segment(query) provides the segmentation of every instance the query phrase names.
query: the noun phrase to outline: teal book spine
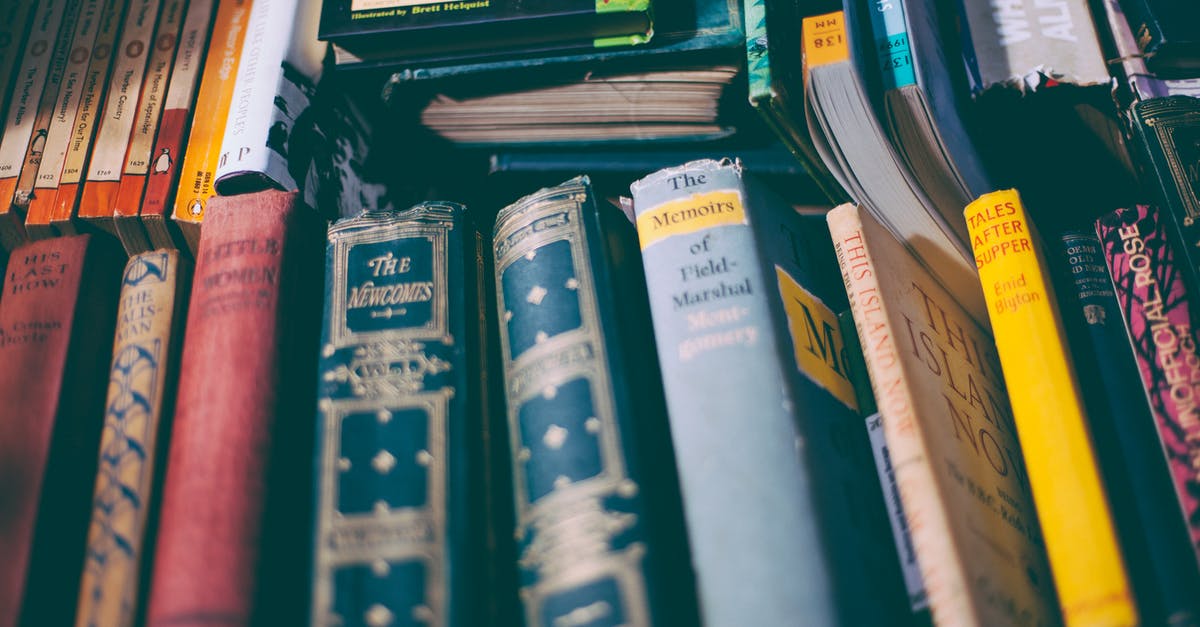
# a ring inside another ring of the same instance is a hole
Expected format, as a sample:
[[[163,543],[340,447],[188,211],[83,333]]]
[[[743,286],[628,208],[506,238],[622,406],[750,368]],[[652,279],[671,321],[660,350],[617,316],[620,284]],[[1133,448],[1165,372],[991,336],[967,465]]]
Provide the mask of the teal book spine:
[[[648,292],[703,622],[709,626],[891,624],[910,615],[864,425],[860,419],[835,310],[846,308],[844,292],[837,289],[829,233],[744,176],[739,163],[705,160],[655,172],[631,186]]]
[[[690,597],[678,502],[661,391],[651,344],[634,227],[618,208],[597,203],[586,176],[525,196],[498,213],[493,241],[499,323],[512,459],[520,595],[527,627],[557,627],[561,625],[634,626],[695,624],[694,598]]]
[[[430,201],[404,211],[371,211],[334,223],[328,230],[325,313],[320,360],[316,462],[316,516],[312,622],[313,626],[413,624],[464,627],[482,624],[485,604],[479,582],[484,578],[485,497],[480,493],[487,401],[483,378],[481,270],[482,243],[464,206]]]
[[[882,0],[873,3],[869,11],[876,61],[881,72],[884,89],[892,89],[917,84],[910,46],[904,0]]]

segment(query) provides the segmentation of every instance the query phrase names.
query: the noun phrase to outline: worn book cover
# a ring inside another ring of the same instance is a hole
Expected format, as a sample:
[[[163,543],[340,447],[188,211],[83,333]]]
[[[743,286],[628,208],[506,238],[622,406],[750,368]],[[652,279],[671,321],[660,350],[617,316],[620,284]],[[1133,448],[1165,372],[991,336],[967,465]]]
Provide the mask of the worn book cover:
[[[1105,214],[1095,224],[1103,245],[1103,253],[1112,274],[1114,288],[1137,363],[1141,385],[1148,399],[1153,418],[1148,423],[1156,426],[1159,441],[1167,463],[1177,503],[1169,512],[1177,523],[1180,519],[1188,527],[1192,570],[1200,564],[1200,479],[1195,472],[1200,463],[1200,422],[1191,392],[1193,382],[1200,379],[1200,359],[1196,355],[1197,334],[1193,323],[1198,318],[1194,303],[1195,288],[1188,282],[1186,272],[1179,266],[1178,243],[1169,217],[1154,206],[1139,205]]]
[[[449,627],[483,625],[486,510],[481,491],[489,426],[483,303],[483,243],[465,207],[453,203],[427,202],[403,211],[367,211],[330,226],[326,260],[327,285],[318,400],[315,560],[311,625],[390,624],[412,621]]]
[[[156,250],[129,258],[122,277],[105,411],[86,552],[75,623],[76,627],[132,627],[144,619],[145,597],[160,494],[162,472],[173,413],[179,351],[191,274],[190,263],[174,250]]]
[[[124,161],[138,114],[137,106],[152,49],[158,14],[164,5],[179,0],[134,0],[127,10],[117,49],[121,51],[114,60],[110,83],[96,133],[93,152],[89,159],[76,213],[80,218],[113,234],[112,217],[121,174],[124,169]]]
[[[654,625],[667,616],[682,626],[695,623],[695,601],[688,584],[685,542],[678,536],[678,490],[663,490],[675,482],[655,360],[641,344],[651,337],[643,291],[635,228],[618,208],[599,204],[585,176],[528,195],[499,211],[493,239],[498,306],[519,544],[520,592],[527,626],[554,626],[586,611],[596,619],[631,625]]]
[[[321,14],[320,37],[336,44],[350,60],[364,56],[387,56],[399,61],[410,61],[442,54],[467,52],[483,57],[501,57],[505,54],[564,44],[589,44],[597,47],[646,43],[653,35],[650,0],[346,0],[323,0]]]
[[[1137,613],[1122,552],[1115,531],[1108,494],[1102,482],[1090,428],[1040,239],[1016,190],[1002,190],[982,196],[964,209],[998,352],[1012,404],[1013,423],[1020,434],[1020,440],[1062,610],[1066,623],[1131,625],[1137,622]]]
[[[319,329],[321,234],[315,213],[290,193],[272,191],[214,199],[210,223],[198,251],[181,357],[176,407],[167,462],[147,610],[147,625],[211,626],[214,616],[226,624],[300,624],[306,614],[311,554],[303,549],[311,538],[312,483],[314,400],[288,382],[315,382]]]
[[[42,110],[49,110],[57,92],[56,86],[43,104],[43,94],[50,81],[55,58],[59,60],[60,65],[65,62],[65,49],[70,42],[80,2],[76,0],[51,0],[39,4],[34,14],[26,50],[14,77],[14,91],[0,139],[0,247],[10,251],[27,239],[24,229],[24,213],[13,208],[19,178],[30,150],[39,154],[46,139],[46,127],[36,132],[36,122]]]
[[[84,235],[29,243],[11,252],[0,304],[0,397],[5,399],[0,411],[0,458],[4,458],[3,481],[7,488],[0,497],[0,549],[5,557],[0,573],[0,625],[70,625],[74,620],[75,601],[82,567],[105,400],[122,263],[119,248],[101,238]]]
[[[94,99],[101,79],[91,75],[93,53],[109,60],[115,32],[119,25],[125,5],[117,0],[88,1],[82,5],[57,101],[54,106],[46,140],[32,189],[17,191],[17,195],[28,194],[25,227],[29,236],[36,239],[52,236],[55,232],[48,228],[50,214],[54,205],[71,143],[77,135],[79,111],[85,99]]]
[[[886,452],[918,565],[933,623],[940,625],[984,625],[1055,624],[1059,619],[1043,540],[1009,399],[991,333],[964,308],[954,294],[866,210],[847,203],[829,213],[828,222],[882,423]]]
[[[837,286],[831,247],[822,230],[744,174],[736,162],[698,161],[654,172],[631,186],[654,328],[703,623],[712,626],[793,624],[799,615],[812,624],[880,624],[907,613],[907,603],[866,434],[848,447],[835,444],[848,420],[856,421],[854,388],[848,377],[834,309],[845,295]],[[750,491],[743,477],[759,477]],[[860,603],[864,593],[876,602]]]

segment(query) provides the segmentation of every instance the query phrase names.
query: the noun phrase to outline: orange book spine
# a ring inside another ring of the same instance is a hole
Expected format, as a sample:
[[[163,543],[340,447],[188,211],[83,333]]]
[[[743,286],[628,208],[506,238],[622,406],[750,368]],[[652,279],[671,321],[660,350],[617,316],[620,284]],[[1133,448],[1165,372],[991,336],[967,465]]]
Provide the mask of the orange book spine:
[[[227,113],[231,107],[237,72],[247,29],[246,25],[252,4],[250,0],[234,0],[220,5],[216,24],[224,27],[219,36],[215,30],[194,110],[198,113],[193,119],[170,215],[178,225],[189,248],[195,252],[198,244],[200,225],[203,219],[205,203],[214,195],[213,183],[227,120]]]
[[[148,59],[148,44],[152,42],[155,25],[161,4],[160,0],[137,0],[128,7],[113,68],[113,72],[81,195],[77,216],[102,227],[110,227],[120,178],[136,115],[135,109]]]

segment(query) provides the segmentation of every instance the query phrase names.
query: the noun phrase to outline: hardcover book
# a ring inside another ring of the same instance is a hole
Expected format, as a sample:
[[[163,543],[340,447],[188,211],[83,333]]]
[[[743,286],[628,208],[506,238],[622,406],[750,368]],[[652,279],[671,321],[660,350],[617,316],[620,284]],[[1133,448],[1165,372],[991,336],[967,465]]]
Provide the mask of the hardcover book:
[[[675,481],[655,360],[644,352],[650,333],[647,315],[635,228],[616,207],[599,205],[585,176],[525,196],[498,212],[493,244],[518,537],[520,594],[528,627],[560,625],[584,611],[612,624],[653,625],[669,618],[681,626],[695,623],[694,599],[686,596],[686,553],[676,531],[678,495],[663,494],[663,487]]]
[[[854,388],[848,378],[834,308],[843,308],[830,246],[821,229],[747,177],[734,162],[698,161],[652,173],[631,186],[654,328],[703,622],[711,627],[792,624],[799,615],[812,624],[883,624],[908,611],[877,475],[864,434],[847,449],[832,441],[849,421],[857,422]],[[861,603],[864,593],[874,602]]]
[[[178,180],[180,163],[192,118],[192,107],[196,97],[206,56],[210,54],[209,41],[210,31],[223,36],[240,31],[248,6],[229,1],[220,3],[220,12],[215,0],[193,0],[188,3],[188,10],[163,104],[163,110],[152,152],[150,171],[144,178],[134,177],[126,184],[124,176],[119,198],[125,195],[121,192],[144,186],[137,212],[122,209],[123,204],[119,201],[114,216],[114,226],[123,244],[131,254],[155,248],[172,248],[177,245],[168,224],[169,210]],[[230,30],[230,23],[240,25]]]
[[[121,174],[124,169],[124,160],[138,113],[136,109],[151,50],[155,45],[154,37],[158,15],[164,4],[176,3],[180,0],[134,0],[127,10],[125,21],[122,27],[117,54],[113,64],[111,80],[96,133],[93,152],[89,159],[77,212],[78,217],[113,234],[112,217]]]
[[[233,123],[226,125],[213,185],[217,192],[226,195],[271,189],[298,190],[303,182],[294,179],[288,160],[300,160],[312,148],[296,145],[305,136],[296,130],[311,122],[313,101],[326,47],[316,39],[320,6],[316,2],[293,0],[265,0],[254,5],[247,26],[248,36],[252,44],[243,53],[234,85],[232,105],[228,114]]]
[[[1200,359],[1196,354],[1197,334],[1193,325],[1198,316],[1192,301],[1195,290],[1186,279],[1187,274],[1179,265],[1178,245],[1170,218],[1153,206],[1139,205],[1108,213],[1096,222],[1097,232],[1104,246],[1103,253],[1113,277],[1112,282],[1138,366],[1141,384],[1148,398],[1153,419],[1146,424],[1156,424],[1160,448],[1164,452],[1177,502],[1171,513],[1188,525],[1193,570],[1200,565],[1200,480],[1195,471],[1200,464],[1200,426],[1191,394],[1192,382],[1200,379]]]
[[[272,191],[215,199],[197,260],[182,349],[176,407],[162,493],[162,503],[148,600],[147,625],[210,626],[214,617],[228,624],[300,624],[307,612],[308,579],[310,554],[302,549],[311,537],[311,495],[313,402],[307,394],[288,393],[287,381],[315,381],[320,290],[320,234],[315,213],[297,201],[297,194]]]
[[[221,145],[232,104],[234,84],[240,62],[245,55],[243,45],[254,0],[228,0],[219,3],[199,89],[191,110],[197,112],[192,117],[186,147],[178,173],[173,172],[173,162],[161,178],[151,180],[146,193],[155,193],[155,204],[146,203],[143,209],[143,221],[154,245],[166,245],[162,236],[178,234],[183,241],[171,245],[185,244],[192,252],[197,249],[206,202],[215,195],[213,183],[221,152]],[[171,219],[178,230],[161,222]],[[160,184],[174,189],[156,189]]]
[[[555,46],[589,44],[597,47],[640,44],[650,40],[653,33],[650,0],[463,0],[450,2],[422,0],[323,0],[319,33],[321,39],[333,42],[352,60],[363,57],[389,57],[399,61],[410,61],[450,53],[471,53],[485,58]]]
[[[367,211],[330,226],[326,261],[327,291],[321,352],[317,436],[317,514],[311,624],[325,626],[405,623],[468,627],[483,624],[483,537],[487,514],[480,488],[484,468],[488,401],[484,371],[483,245],[464,206],[430,201],[403,211]]]
[[[156,250],[129,258],[122,279],[107,396],[87,545],[75,623],[76,627],[132,627],[144,618],[145,590],[148,580],[162,472],[173,411],[179,345],[190,282],[190,264],[175,250]]]
[[[887,468],[891,469],[932,619],[936,625],[982,625],[1057,624],[1053,584],[1026,470],[1029,459],[1022,455],[1006,388],[991,334],[921,262],[868,211],[848,203],[829,212],[828,222],[879,413]]]
[[[0,572],[0,625],[72,625],[87,531],[108,376],[122,262],[119,249],[99,237],[77,236],[29,243],[11,252],[0,307],[0,394],[5,403],[0,411],[0,454],[5,461],[3,472],[6,489],[0,499],[0,549],[5,557]]]
[[[97,87],[103,82],[99,76],[91,77],[93,53],[98,53],[107,60],[124,7],[118,0],[86,0],[82,5],[57,101],[53,106],[51,119],[36,175],[31,188],[23,189],[18,185],[17,198],[26,193],[25,230],[31,238],[45,238],[55,233],[47,228],[72,139],[77,136],[77,120],[79,110],[85,98],[95,99]]]
[[[1192,3],[1176,0],[1121,0],[1121,5],[1125,8],[1139,48],[1151,70],[1163,78],[1182,78],[1195,77],[1200,67],[1200,7]]]
[[[44,132],[35,134],[35,121],[39,115],[44,89],[48,83],[55,51],[69,44],[79,4],[78,0],[49,0],[39,3],[35,11],[25,53],[15,71],[14,91],[0,139],[0,247],[9,252],[27,240],[23,223],[24,215],[14,210],[13,205],[18,179],[30,148],[39,153],[46,138]]]
[[[1135,625],[1138,617],[1123,557],[1114,528],[1109,499],[1099,473],[1098,462],[1062,322],[1039,239],[1015,190],[1003,190],[984,195],[964,209],[999,355],[1012,405],[1013,423],[1018,433],[1064,618],[1067,623]]]

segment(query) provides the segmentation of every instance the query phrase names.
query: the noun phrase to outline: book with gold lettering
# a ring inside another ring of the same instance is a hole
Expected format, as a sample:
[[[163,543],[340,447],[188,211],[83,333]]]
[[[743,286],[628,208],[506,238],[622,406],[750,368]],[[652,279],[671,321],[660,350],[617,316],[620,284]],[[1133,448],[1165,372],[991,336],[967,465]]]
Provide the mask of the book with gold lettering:
[[[694,625],[696,609],[679,515],[678,494],[654,350],[645,348],[652,339],[635,227],[618,208],[598,200],[587,177],[578,177],[521,198],[498,213],[493,241],[498,303],[519,552],[520,594],[528,627],[561,625],[584,608],[589,619],[643,626],[667,621],[681,625]]]
[[[1111,513],[1108,495],[1102,482],[1089,425],[1040,239],[1016,190],[1005,190],[983,195],[965,208],[964,215],[971,237],[1001,366],[1012,403],[1012,415],[1020,440],[1062,610],[1066,623],[1128,625],[1137,623],[1137,610]]]
[[[174,399],[181,334],[190,282],[190,264],[178,251],[164,249],[144,253],[128,259],[122,279],[109,381],[91,517],[75,624],[79,627],[105,626],[132,627],[143,616],[152,542]]]
[[[1169,477],[1160,485],[1172,485],[1177,502],[1163,514],[1166,520],[1147,523],[1165,528],[1157,535],[1172,537],[1166,533],[1182,522],[1186,525],[1191,547],[1187,563],[1172,579],[1200,581],[1195,573],[1200,563],[1200,480],[1195,472],[1200,465],[1200,422],[1196,418],[1196,400],[1192,392],[1195,380],[1200,379],[1200,359],[1196,358],[1197,338],[1192,288],[1179,264],[1183,261],[1172,221],[1158,207],[1137,205],[1105,214],[1095,224],[1103,246],[1103,256],[1113,277],[1113,285],[1136,361],[1142,389],[1146,393],[1153,418],[1146,422],[1156,427],[1159,443],[1169,469]]]
[[[82,185],[76,215],[90,224],[115,234],[112,224],[113,209],[135,121],[139,116],[137,107],[152,50],[155,44],[154,35],[160,11],[165,4],[175,3],[179,0],[134,0],[127,9],[112,69],[112,76],[94,140],[93,152],[88,161],[87,172]],[[70,232],[69,221],[58,222],[61,228]],[[164,24],[164,28],[171,28],[171,24]]]
[[[866,433],[861,430],[845,447],[836,442],[848,420],[860,424],[835,311],[846,308],[823,223],[801,215],[748,176],[736,162],[703,160],[661,170],[633,183],[631,189],[691,553],[702,621],[711,627],[794,624],[799,616],[814,624],[884,624],[910,614]]]
[[[326,260],[327,285],[318,392],[316,530],[310,625],[389,624],[411,621],[452,627],[484,624],[484,537],[487,515],[482,487],[489,425],[485,341],[483,242],[465,206],[428,201],[406,210],[369,210],[330,226]]]
[[[73,621],[91,507],[108,376],[123,259],[118,245],[104,238],[86,235],[26,243],[10,254],[0,306],[0,413],[0,445],[5,489],[0,496],[0,551],[5,557],[0,567],[0,625],[70,625]]]
[[[1058,619],[1053,585],[1008,395],[992,337],[985,323],[980,323],[918,259],[866,209],[847,204],[830,211],[828,222],[879,414],[886,455],[911,541],[932,620],[939,625],[1054,624]]]

